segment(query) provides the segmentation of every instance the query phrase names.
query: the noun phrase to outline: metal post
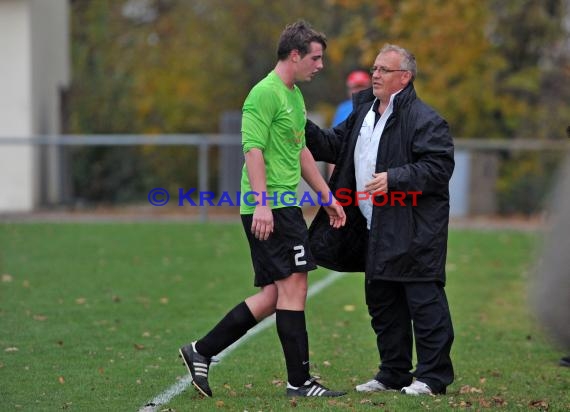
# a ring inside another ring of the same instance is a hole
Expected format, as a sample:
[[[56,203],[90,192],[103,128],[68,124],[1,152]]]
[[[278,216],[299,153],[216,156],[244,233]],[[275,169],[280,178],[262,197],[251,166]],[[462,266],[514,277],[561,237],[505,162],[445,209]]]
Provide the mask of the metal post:
[[[208,145],[206,140],[208,136],[203,136],[199,144],[198,163],[198,186],[199,193],[203,193],[207,191],[208,187],[208,182],[209,178],[208,173]],[[200,222],[208,222],[208,206],[206,201],[205,204],[200,206]]]

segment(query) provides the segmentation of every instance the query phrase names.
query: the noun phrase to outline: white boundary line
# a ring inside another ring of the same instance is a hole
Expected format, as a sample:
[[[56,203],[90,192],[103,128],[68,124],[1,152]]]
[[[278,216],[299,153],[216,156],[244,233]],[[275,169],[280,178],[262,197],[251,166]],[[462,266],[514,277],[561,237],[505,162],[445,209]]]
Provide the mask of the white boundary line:
[[[170,402],[173,398],[181,393],[191,384],[192,380],[189,373],[177,382],[151,400],[144,406],[139,409],[138,412],[156,412],[161,406]],[[271,326],[275,323],[275,315],[272,315],[259,323],[254,327],[248,331],[248,333],[220,353],[217,358],[221,360],[247,341],[259,333]],[[325,278],[310,286],[307,293],[307,299],[317,294],[343,276],[343,273],[335,272],[330,272]],[[212,363],[211,368],[217,364]]]

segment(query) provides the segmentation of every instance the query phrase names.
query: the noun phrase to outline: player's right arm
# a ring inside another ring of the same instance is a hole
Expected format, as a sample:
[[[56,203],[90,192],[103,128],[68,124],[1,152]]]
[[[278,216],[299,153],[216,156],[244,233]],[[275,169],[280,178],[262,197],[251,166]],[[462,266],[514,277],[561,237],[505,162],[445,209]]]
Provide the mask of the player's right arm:
[[[271,209],[267,202],[263,200],[262,194],[267,192],[265,162],[262,150],[258,148],[252,148],[244,153],[245,161],[249,180],[252,190],[258,194],[255,199],[257,203],[253,215],[251,231],[258,240],[267,240],[269,236],[273,231],[273,217]]]

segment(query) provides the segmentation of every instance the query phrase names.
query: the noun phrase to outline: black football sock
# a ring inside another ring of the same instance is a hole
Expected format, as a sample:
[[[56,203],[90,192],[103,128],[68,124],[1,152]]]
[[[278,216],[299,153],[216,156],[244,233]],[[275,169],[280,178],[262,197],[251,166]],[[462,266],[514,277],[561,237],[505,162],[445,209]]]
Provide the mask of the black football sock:
[[[304,311],[295,311],[276,309],[276,324],[277,330],[282,346],[285,358],[288,377],[288,382],[295,387],[302,386],[310,377],[309,370],[309,353],[308,336],[306,328],[305,315]]]
[[[239,339],[251,328],[257,324],[257,321],[253,315],[245,302],[241,302],[226,314],[224,318],[205,336],[196,342],[195,349],[202,355],[206,357],[211,357],[216,355]]]

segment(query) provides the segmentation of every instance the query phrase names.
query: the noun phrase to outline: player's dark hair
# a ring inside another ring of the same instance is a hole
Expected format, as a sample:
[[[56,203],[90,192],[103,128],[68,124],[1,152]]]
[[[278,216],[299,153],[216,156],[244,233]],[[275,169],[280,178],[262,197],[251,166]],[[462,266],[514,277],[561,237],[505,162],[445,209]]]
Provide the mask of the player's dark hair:
[[[279,60],[285,60],[293,50],[297,50],[302,58],[309,52],[311,43],[316,42],[320,43],[325,51],[327,46],[326,37],[324,34],[313,29],[310,24],[302,20],[300,20],[292,24],[287,25],[281,34],[278,45],[277,54]]]

